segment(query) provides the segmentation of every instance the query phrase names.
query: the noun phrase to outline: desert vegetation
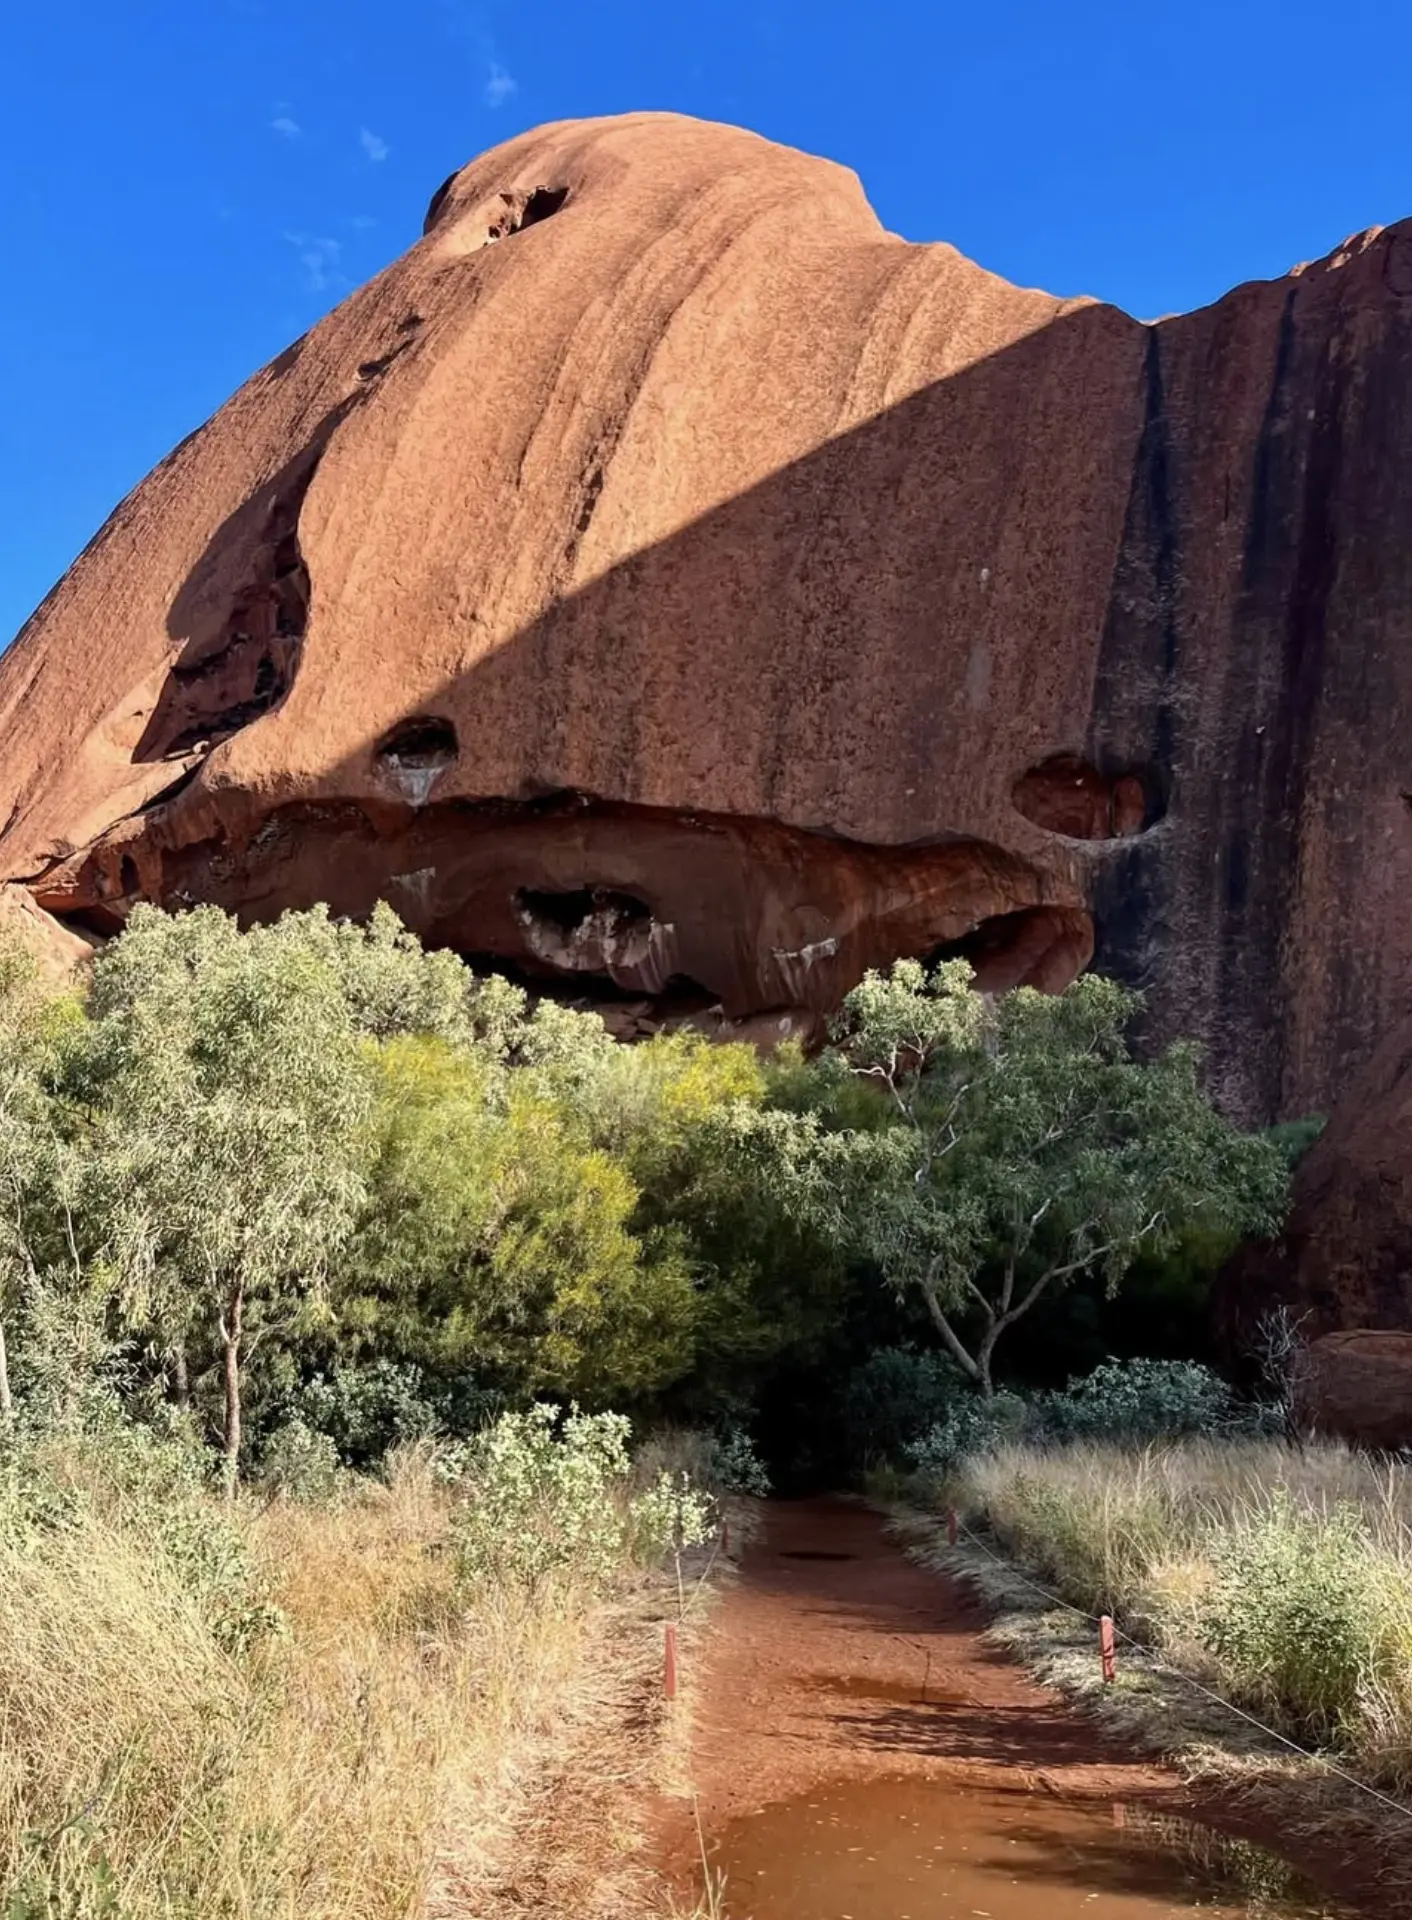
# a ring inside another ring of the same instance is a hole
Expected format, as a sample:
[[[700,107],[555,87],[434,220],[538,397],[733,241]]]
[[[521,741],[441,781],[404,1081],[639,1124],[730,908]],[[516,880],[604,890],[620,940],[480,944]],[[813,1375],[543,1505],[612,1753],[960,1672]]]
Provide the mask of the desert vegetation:
[[[140,910],[98,956],[85,991],[53,997],[16,952],[0,957],[0,1862],[12,1919],[496,1912],[508,1859],[559,1878],[563,1910],[630,1912],[641,1895],[630,1845],[601,1857],[622,1819],[601,1798],[667,1761],[648,1699],[658,1628],[709,1564],[723,1498],[768,1491],[756,1441],[788,1484],[890,1475],[933,1493],[945,1476],[1009,1548],[1089,1597],[1104,1553],[1128,1555],[1107,1594],[1134,1627],[1201,1654],[1230,1684],[1399,1779],[1396,1663],[1383,1651],[1319,1689],[1271,1668],[1252,1612],[1211,1611],[1314,1526],[1292,1469],[1279,1499],[1251,1468],[1223,1508],[1216,1457],[1139,1449],[1185,1428],[1252,1433],[1274,1424],[1191,1359],[1131,1361],[1148,1300],[1165,1300],[1168,1345],[1198,1344],[1203,1280],[1240,1236],[1278,1223],[1289,1179],[1287,1142],[1232,1128],[1207,1101],[1190,1048],[1139,1062],[1127,1044],[1136,1001],[1108,982],[1085,978],[1060,998],[979,996],[960,961],[866,977],[818,1059],[714,1044],[687,1030],[623,1048],[595,1020],[423,949],[384,908],[364,927],[305,912],[243,932],[223,913]],[[1319,1566],[1374,1612],[1405,1549],[1405,1512],[1329,1487]],[[1137,1518],[1090,1537],[1093,1486],[1114,1512],[1163,1508],[1181,1552],[1144,1561]],[[614,1765],[572,1768],[575,1743],[633,1726]]]

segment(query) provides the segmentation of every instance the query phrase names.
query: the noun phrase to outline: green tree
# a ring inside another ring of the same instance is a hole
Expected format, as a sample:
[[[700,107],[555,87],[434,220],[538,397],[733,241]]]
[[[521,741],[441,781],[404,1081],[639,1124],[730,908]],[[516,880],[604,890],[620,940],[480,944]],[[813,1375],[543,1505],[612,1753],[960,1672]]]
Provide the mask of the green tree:
[[[84,1076],[107,1200],[108,1254],[130,1315],[172,1324],[194,1311],[214,1327],[221,1360],[226,1471],[234,1484],[241,1442],[242,1368],[251,1342],[318,1291],[331,1258],[349,1239],[363,1198],[366,1131],[372,1096],[372,1047],[357,1031],[341,972],[301,915],[241,934],[231,918],[212,908],[173,917],[139,907],[124,932],[95,962],[91,1004],[93,1023]]]
[[[586,1069],[571,1021],[531,1019],[517,1040],[539,1065],[506,1069],[489,1046],[457,1047],[432,1037],[401,1037],[381,1049],[373,1158],[367,1203],[346,1260],[337,1306],[344,1337],[367,1353],[394,1354],[450,1375],[469,1371],[521,1392],[564,1390],[595,1404],[656,1389],[690,1366],[695,1312],[692,1284],[674,1238],[634,1231],[639,1192],[623,1159],[595,1142],[571,1091]],[[591,1055],[598,1044],[591,1033],[577,1036]]]
[[[23,1305],[34,1306],[44,1284],[43,1271],[58,1256],[78,1262],[72,1208],[76,1163],[54,1087],[65,1042],[82,1018],[72,998],[46,992],[33,960],[17,947],[0,948],[0,1419],[9,1419],[14,1408],[6,1331]]]
[[[1125,1032],[1139,1001],[1112,982],[1087,975],[1059,997],[1021,990],[992,1005],[974,990],[965,962],[947,963],[929,974],[916,962],[899,962],[888,975],[870,974],[848,998],[837,1028],[838,1051],[823,1073],[847,1071],[874,1087],[889,1124],[850,1130],[836,1141],[839,1219],[899,1291],[917,1288],[946,1349],[986,1396],[997,1342],[1046,1293],[1091,1270],[1115,1292],[1140,1251],[1164,1251],[1198,1226],[1243,1233],[1275,1231],[1286,1203],[1288,1176],[1283,1156],[1267,1139],[1240,1133],[1216,1112],[1200,1086],[1197,1051],[1181,1043],[1148,1062],[1131,1058]]]

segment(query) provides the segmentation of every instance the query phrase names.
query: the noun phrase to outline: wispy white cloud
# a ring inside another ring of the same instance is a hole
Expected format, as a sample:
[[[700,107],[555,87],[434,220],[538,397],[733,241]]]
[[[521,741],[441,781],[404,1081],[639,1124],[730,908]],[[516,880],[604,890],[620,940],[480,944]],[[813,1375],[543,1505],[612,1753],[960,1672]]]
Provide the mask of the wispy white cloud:
[[[368,160],[374,163],[385,161],[391,150],[388,142],[364,126],[360,128],[359,135],[360,144]]]
[[[486,105],[493,109],[500,108],[517,90],[517,83],[507,70],[492,57],[488,62],[489,70],[483,89],[483,97]]]
[[[287,115],[281,115],[273,120],[270,124],[272,130],[283,137],[291,140],[300,137],[303,128],[292,118]]]
[[[347,285],[346,277],[339,271],[342,245],[338,240],[323,236],[311,236],[287,230],[282,237],[297,250],[300,264],[304,270],[306,290],[316,294]]]

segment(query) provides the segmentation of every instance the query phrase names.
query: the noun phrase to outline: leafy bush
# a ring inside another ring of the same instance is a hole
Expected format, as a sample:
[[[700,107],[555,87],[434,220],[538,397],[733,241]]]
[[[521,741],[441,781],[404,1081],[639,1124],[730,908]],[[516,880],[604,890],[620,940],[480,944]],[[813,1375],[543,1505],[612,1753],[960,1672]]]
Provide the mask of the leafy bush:
[[[458,1572],[468,1582],[495,1582],[532,1591],[553,1580],[595,1587],[604,1586],[634,1553],[640,1556],[698,1543],[709,1535],[712,1507],[685,1475],[665,1472],[635,1500],[629,1497],[631,1422],[617,1414],[587,1415],[572,1407],[566,1416],[542,1402],[522,1413],[506,1414],[452,1458],[462,1497],[454,1525]]]
[[[1136,1440],[1214,1432],[1231,1425],[1234,1413],[1232,1389],[1219,1376],[1196,1362],[1140,1359],[1106,1361],[1086,1377],[1071,1379],[1066,1392],[1045,1395],[1035,1404],[1038,1421],[1044,1429],[1057,1438]]]
[[[1412,1476],[1330,1444],[1295,1447],[1273,1438],[1185,1439],[1157,1447],[1091,1442],[1010,1446],[967,1462],[954,1484],[954,1497],[974,1521],[987,1525],[1005,1550],[1068,1600],[1090,1612],[1111,1611],[1131,1630],[1296,1737],[1331,1742],[1373,1778],[1405,1791],[1412,1780]]]
[[[644,1491],[628,1503],[626,1534],[634,1557],[648,1564],[658,1563],[667,1555],[705,1544],[714,1534],[717,1516],[713,1500],[694,1485],[689,1475],[682,1471],[674,1475],[665,1471]]]
[[[1024,1431],[1029,1415],[1028,1405],[1022,1397],[1002,1392],[988,1398],[972,1393],[955,1401],[944,1417],[906,1450],[921,1479],[935,1485],[957,1472],[968,1460],[989,1455],[1006,1442],[1017,1438]]]
[[[1345,1505],[1328,1512],[1300,1511],[1281,1490],[1213,1546],[1214,1579],[1200,1612],[1204,1640],[1221,1663],[1231,1687],[1247,1702],[1318,1740],[1348,1735],[1368,1684],[1390,1665],[1384,1615],[1367,1529],[1357,1511]]]
[[[844,1414],[853,1456],[863,1462],[880,1457],[895,1461],[903,1459],[909,1446],[932,1428],[945,1421],[954,1401],[971,1392],[955,1364],[941,1354],[897,1347],[876,1348],[851,1375],[844,1396]]]
[[[379,1461],[393,1446],[428,1436],[442,1424],[437,1406],[433,1403],[423,1371],[418,1366],[379,1359],[364,1365],[335,1364],[325,1373],[317,1374],[298,1389],[290,1404],[290,1419],[326,1437],[345,1466],[368,1467]]]
[[[276,1428],[266,1442],[261,1459],[258,1481],[267,1490],[298,1500],[316,1502],[331,1498],[337,1488],[341,1467],[338,1449],[330,1437],[295,1417]]]
[[[752,1439],[740,1425],[729,1425],[713,1436],[707,1459],[707,1471],[711,1484],[722,1492],[765,1498],[772,1491],[769,1475],[757,1453]]]

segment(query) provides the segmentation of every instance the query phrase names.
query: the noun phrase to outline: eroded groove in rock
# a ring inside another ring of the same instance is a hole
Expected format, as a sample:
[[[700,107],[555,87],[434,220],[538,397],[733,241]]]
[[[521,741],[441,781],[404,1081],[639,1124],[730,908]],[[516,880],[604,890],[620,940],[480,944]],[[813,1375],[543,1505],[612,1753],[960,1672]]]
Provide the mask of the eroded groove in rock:
[[[134,761],[145,762],[174,758],[215,746],[280,704],[293,682],[308,621],[312,585],[298,537],[298,518],[323,447],[310,448],[272,492],[261,528],[248,561],[245,583],[236,593],[226,619],[213,631],[194,634],[169,670],[168,682],[133,753]]]
[[[751,1037],[814,1036],[865,970],[901,957],[964,952],[989,990],[1027,983],[1058,991],[1081,971],[1092,949],[1092,926],[1075,896],[1016,856],[976,841],[891,849],[812,834],[764,820],[633,807],[571,793],[529,802],[421,802],[416,793],[385,807],[295,804],[276,810],[248,837],[182,843],[173,813],[137,816],[33,884],[37,904],[89,930],[112,932],[138,897],[176,908],[210,901],[253,921],[325,900],[335,913],[361,918],[384,898],[428,944],[458,951],[478,966],[497,965],[545,992],[612,1011],[615,1029],[644,1031],[683,1018],[724,1034],[752,1022]],[[381,753],[402,756],[401,778],[434,779],[455,746],[444,724],[423,716],[389,735]]]
[[[1019,814],[1047,831],[1082,840],[1101,840],[1130,837],[1154,825],[1161,812],[1153,783],[1130,771],[1116,775],[1105,774],[1075,754],[1056,754],[1027,770],[1016,783],[1011,797]]]

